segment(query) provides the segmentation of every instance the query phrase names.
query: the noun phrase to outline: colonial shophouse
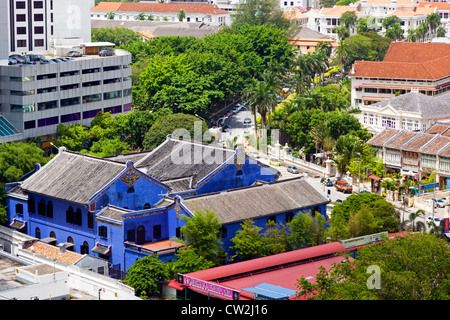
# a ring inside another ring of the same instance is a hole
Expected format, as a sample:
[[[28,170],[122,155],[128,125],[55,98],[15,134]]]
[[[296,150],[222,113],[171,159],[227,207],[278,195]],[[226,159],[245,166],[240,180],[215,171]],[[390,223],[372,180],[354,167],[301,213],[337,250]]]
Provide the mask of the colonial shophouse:
[[[386,128],[369,140],[368,144],[372,145],[377,151],[377,157],[382,158],[388,173],[401,173],[404,177],[408,176],[416,180],[420,180],[424,178],[428,178],[432,172],[436,172],[436,180],[440,188],[450,188],[450,124],[436,122],[435,124],[425,131],[415,132],[409,131],[405,129],[398,129]]]
[[[71,152],[62,147],[54,158],[42,168],[37,165],[35,170],[18,182],[6,184],[9,223],[11,227],[54,245],[64,244],[67,249],[84,254],[89,254],[108,260],[116,270],[127,270],[137,258],[156,253],[165,261],[175,258],[174,254],[183,243],[171,240],[181,237],[180,229],[185,223],[183,216],[192,217],[197,209],[216,211],[219,218],[228,231],[224,233],[224,244],[228,244],[243,219],[256,219],[261,226],[269,219],[285,223],[299,211],[326,214],[327,197],[320,190],[316,190],[305,181],[275,182],[280,176],[279,171],[245,154],[241,148],[235,150],[209,146],[199,143],[179,140],[169,137],[167,141],[151,152],[107,159]],[[190,161],[178,162],[177,154],[194,150],[189,156]]]

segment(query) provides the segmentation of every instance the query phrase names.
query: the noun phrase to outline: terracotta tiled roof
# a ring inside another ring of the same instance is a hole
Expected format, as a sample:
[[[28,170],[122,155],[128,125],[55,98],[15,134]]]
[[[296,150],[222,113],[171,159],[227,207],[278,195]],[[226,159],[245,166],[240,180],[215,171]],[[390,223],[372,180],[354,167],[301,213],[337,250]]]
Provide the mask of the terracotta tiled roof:
[[[382,62],[372,61],[356,61],[354,65],[354,71],[350,76],[400,79],[415,79],[434,80],[441,79],[450,75],[450,44],[434,43],[405,43],[397,42],[391,44]]]
[[[439,8],[437,9],[441,10],[450,10],[450,2],[436,2],[420,1],[419,3],[419,7],[427,7],[427,6]]]
[[[378,4],[385,5],[389,5],[391,4],[391,0],[366,0],[367,4],[371,5]],[[415,2],[408,0],[397,0],[397,4],[400,5],[414,5],[415,3]],[[361,2],[362,1],[358,1],[357,4],[360,4]]]
[[[442,57],[450,57],[450,44],[442,43],[424,43],[402,42],[392,42],[383,60],[385,62],[398,62],[421,63],[438,59]]]
[[[386,128],[380,132],[370,139],[367,143],[373,146],[382,147],[384,143],[385,143],[395,135],[401,131],[398,129],[394,129]]]
[[[354,11],[356,15],[358,15],[362,14],[361,12],[357,11],[357,9],[356,7],[344,6],[336,6],[332,8],[324,8],[321,10],[321,14],[327,16],[339,17],[344,13],[348,11]]]
[[[49,258],[53,259],[70,264],[74,264],[84,256],[72,251],[67,250],[66,249],[64,253],[60,253],[60,247],[55,246],[38,241],[31,246],[26,249],[31,252],[45,256]]]
[[[178,13],[182,9],[187,13],[194,14],[192,13],[211,14],[221,14],[228,13],[228,11],[218,8],[214,5],[206,4],[178,3],[134,3],[126,2],[122,3],[114,2],[100,2],[98,5],[91,9],[93,11],[103,11],[128,12],[165,13]]]
[[[450,158],[450,146],[448,146],[444,148],[437,154],[441,157],[443,157]]]
[[[404,151],[413,152],[419,152],[419,149],[425,145],[425,144],[437,136],[430,134],[422,133],[420,134],[419,134],[412,140],[402,147],[403,152]]]
[[[409,10],[404,8],[401,8],[389,14],[389,16],[407,17],[421,15],[428,15],[434,12],[436,8],[432,7],[417,7],[413,10]]]
[[[442,136],[437,136],[435,139],[428,144],[419,150],[422,153],[434,155],[441,149],[445,146],[450,143],[450,137]]]
[[[425,131],[426,133],[437,134],[441,134],[446,131],[446,130],[450,128],[450,124],[444,123],[434,123],[432,126]]]
[[[408,131],[404,130],[406,131],[402,131],[397,135],[390,141],[384,145],[387,148],[399,150],[406,143],[420,133]]]

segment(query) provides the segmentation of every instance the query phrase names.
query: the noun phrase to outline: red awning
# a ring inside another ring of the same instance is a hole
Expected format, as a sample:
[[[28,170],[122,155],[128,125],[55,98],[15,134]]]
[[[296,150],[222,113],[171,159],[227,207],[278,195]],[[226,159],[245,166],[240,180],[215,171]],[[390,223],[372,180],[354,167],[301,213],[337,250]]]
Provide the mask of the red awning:
[[[380,179],[382,178],[373,175],[369,175],[368,178],[378,181],[382,180]]]

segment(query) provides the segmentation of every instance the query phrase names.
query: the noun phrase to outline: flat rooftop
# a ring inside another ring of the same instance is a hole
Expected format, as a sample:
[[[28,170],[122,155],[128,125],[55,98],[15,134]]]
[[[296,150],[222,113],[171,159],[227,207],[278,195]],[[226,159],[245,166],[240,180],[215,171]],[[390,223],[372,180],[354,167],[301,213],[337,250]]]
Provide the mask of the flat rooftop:
[[[22,56],[27,55],[39,55],[44,56],[44,59],[47,60],[63,58],[68,58],[68,55],[55,55],[48,53],[27,52],[25,54],[18,52],[14,52],[9,55],[17,54]],[[62,61],[56,62],[57,61],[50,62],[50,64],[58,63],[62,63],[74,61],[85,60],[99,59],[103,59],[106,57],[102,57],[97,54],[87,54],[80,57],[72,57],[73,60]],[[111,48],[107,50],[110,50],[114,52],[114,55],[111,57],[118,56],[123,56],[131,54],[125,50],[119,49],[111,49]],[[22,67],[37,65],[41,64],[41,61],[36,61],[35,64],[27,64],[19,63],[12,65],[7,66],[14,67]],[[74,49],[72,51],[80,51]]]

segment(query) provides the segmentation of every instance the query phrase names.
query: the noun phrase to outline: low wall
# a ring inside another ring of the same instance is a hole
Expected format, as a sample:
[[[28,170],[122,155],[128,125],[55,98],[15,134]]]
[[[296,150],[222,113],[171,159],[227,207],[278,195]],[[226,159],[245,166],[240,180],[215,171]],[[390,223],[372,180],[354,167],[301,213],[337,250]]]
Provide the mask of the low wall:
[[[24,242],[32,240],[34,238],[14,230],[0,226],[0,244],[4,250],[1,254],[6,257],[19,262],[25,265],[46,264],[61,270],[67,275],[67,279],[63,281],[67,290],[74,289],[104,300],[141,300],[134,295],[134,289],[122,283],[118,280],[81,268],[81,267],[53,260],[44,256],[35,254],[27,250],[22,249]],[[21,287],[16,290],[26,290],[20,295],[24,297],[26,292],[32,295],[35,284]],[[60,288],[54,288],[56,293],[51,294],[54,297],[60,294]],[[31,275],[29,281],[36,281],[35,277]],[[49,297],[48,291],[43,296]],[[0,295],[3,296],[5,291],[1,291]]]

